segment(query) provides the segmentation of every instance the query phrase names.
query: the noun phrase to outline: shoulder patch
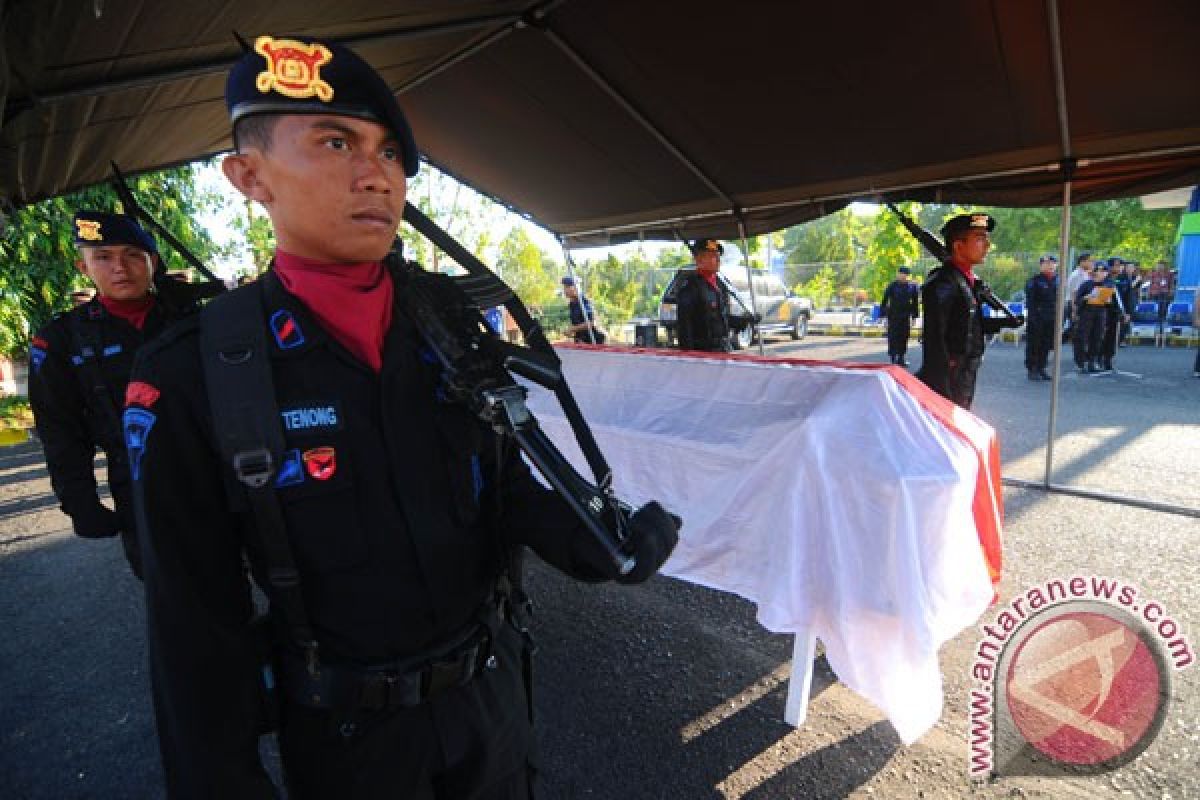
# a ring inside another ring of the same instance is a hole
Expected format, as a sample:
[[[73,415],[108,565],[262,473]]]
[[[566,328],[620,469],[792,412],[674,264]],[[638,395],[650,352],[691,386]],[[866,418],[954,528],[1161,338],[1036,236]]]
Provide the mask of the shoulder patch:
[[[123,415],[123,422],[125,441],[129,457],[131,476],[136,482],[140,477],[140,463],[144,453],[148,436],[157,418],[154,413],[142,408],[133,407],[126,409]]]

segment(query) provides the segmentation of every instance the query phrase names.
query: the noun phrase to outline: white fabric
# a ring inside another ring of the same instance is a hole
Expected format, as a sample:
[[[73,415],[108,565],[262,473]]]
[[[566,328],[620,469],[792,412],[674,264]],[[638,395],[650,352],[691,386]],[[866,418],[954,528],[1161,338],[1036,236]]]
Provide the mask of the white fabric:
[[[907,744],[917,739],[941,717],[942,691],[937,649],[980,616],[992,601],[993,591],[971,513],[979,461],[973,449],[926,412],[887,372],[602,350],[560,349],[565,375],[613,471],[616,494],[635,507],[655,498],[684,519],[680,544],[662,572],[684,580],[735,593],[758,604],[758,622],[774,632],[816,632],[839,679],[881,709]],[[583,475],[591,476],[552,393],[533,387],[528,403],[547,433]]]

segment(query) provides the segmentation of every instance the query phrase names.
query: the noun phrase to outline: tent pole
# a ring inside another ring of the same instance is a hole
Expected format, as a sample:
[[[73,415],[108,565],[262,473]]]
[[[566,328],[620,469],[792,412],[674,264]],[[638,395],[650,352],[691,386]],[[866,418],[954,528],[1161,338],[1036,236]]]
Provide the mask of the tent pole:
[[[1049,489],[1052,477],[1054,444],[1056,436],[1056,423],[1061,375],[1066,345],[1062,340],[1062,334],[1065,306],[1067,271],[1070,258],[1071,199],[1072,183],[1069,177],[1063,184],[1062,219],[1060,237],[1060,252],[1054,327],[1052,331],[1055,355],[1052,381],[1043,487]],[[1073,338],[1077,333],[1073,325],[1071,333]]]
[[[559,236],[559,242],[563,252],[568,274],[576,288],[579,295],[581,312],[583,315],[589,339],[591,344],[596,344],[596,340],[593,325],[587,314],[587,308],[585,304],[586,299],[579,282],[570,249],[567,245],[565,238]]]
[[[757,322],[753,319],[757,309],[756,293],[754,288],[753,275],[744,220],[740,213],[735,212],[741,241],[741,247],[747,270],[747,280],[751,301],[751,327],[752,337],[757,339],[760,358],[765,356],[765,347],[762,334]]]
[[[1066,98],[1061,32],[1057,0],[1046,0],[1049,43],[1052,57],[1054,86],[1063,158],[1062,165],[1064,174],[1057,295],[1055,314],[1056,326],[1052,333],[1056,342],[1046,447],[1046,456],[1043,481],[1045,487],[1050,488],[1053,466],[1053,452],[1056,435],[1056,419],[1058,406],[1060,382],[1065,349],[1061,334],[1064,311],[1064,301],[1070,240],[1072,179],[1075,168],[1069,131],[1069,115]],[[1072,328],[1072,338],[1077,334]]]

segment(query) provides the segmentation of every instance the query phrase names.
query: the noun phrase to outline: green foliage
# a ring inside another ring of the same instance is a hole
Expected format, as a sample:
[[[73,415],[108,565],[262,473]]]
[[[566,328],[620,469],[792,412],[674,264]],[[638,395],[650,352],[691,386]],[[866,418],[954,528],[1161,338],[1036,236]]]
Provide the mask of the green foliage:
[[[10,215],[0,243],[0,354],[24,355],[30,335],[48,321],[55,312],[69,308],[69,293],[88,284],[75,267],[76,251],[73,241],[72,217],[76,210],[122,211],[115,192],[106,183],[19,209]],[[136,176],[128,181],[139,203],[203,262],[210,263],[221,253],[196,217],[218,207],[222,200],[216,195],[196,188],[195,167],[187,166]],[[158,242],[167,269],[186,269],[186,262],[164,242]]]
[[[252,259],[252,269],[248,277],[261,274],[268,269],[275,252],[275,240],[274,231],[269,217],[262,213],[255,213],[255,207],[251,201],[246,201],[246,216],[235,218],[233,225],[246,241]]]
[[[828,307],[836,294],[836,273],[832,266],[824,266],[809,280],[794,287],[794,292],[802,297],[806,297],[811,300],[815,308],[821,308]]]
[[[22,428],[31,427],[33,423],[32,410],[27,398],[22,396],[11,396],[7,397],[0,397],[0,429],[9,428]]]
[[[886,209],[875,216],[872,235],[867,250],[867,264],[859,278],[859,284],[864,290],[863,295],[851,301],[880,300],[886,287],[893,279],[899,266],[912,265],[922,254],[921,245],[904,227],[897,216]],[[914,203],[901,203],[896,207],[911,218],[919,212],[920,206]]]
[[[559,270],[553,261],[546,257],[524,229],[514,225],[499,244],[495,268],[504,281],[514,290],[531,310],[545,308],[556,295]]]

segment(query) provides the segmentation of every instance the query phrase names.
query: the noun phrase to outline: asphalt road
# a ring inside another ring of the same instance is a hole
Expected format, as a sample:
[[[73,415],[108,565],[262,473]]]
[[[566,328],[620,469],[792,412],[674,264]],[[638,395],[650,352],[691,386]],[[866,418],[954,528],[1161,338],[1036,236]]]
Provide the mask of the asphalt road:
[[[876,710],[839,684],[820,661],[807,724],[797,731],[782,723],[791,641],[757,626],[753,606],[739,598],[659,577],[641,587],[582,586],[534,563],[528,579],[536,604],[538,722],[544,798],[675,799],[710,798],[1200,797],[1200,669],[1175,673],[1170,713],[1156,741],[1141,757],[1111,775],[1083,778],[1009,778],[973,785],[965,772],[969,667],[980,633],[967,630],[942,650],[946,710],[935,730],[905,748]],[[73,538],[52,496],[36,444],[0,450],[0,725],[0,798],[154,798],[162,796],[145,661],[142,599],[115,542]],[[1054,481],[1200,508],[1200,380],[1191,377],[1192,352],[1140,348],[1120,350],[1117,366],[1143,376],[1063,376]],[[1200,596],[1192,552],[1200,527],[1194,518],[1025,489],[1008,489],[1003,600],[1051,578],[1098,574],[1122,578],[1168,608],[1195,646],[1200,642]],[[1040,481],[1044,464],[1049,385],[1026,381],[1019,348],[999,343],[991,348],[981,375],[977,413],[1000,431],[1006,475]],[[882,341],[815,337],[770,344],[778,355],[883,362]]]

